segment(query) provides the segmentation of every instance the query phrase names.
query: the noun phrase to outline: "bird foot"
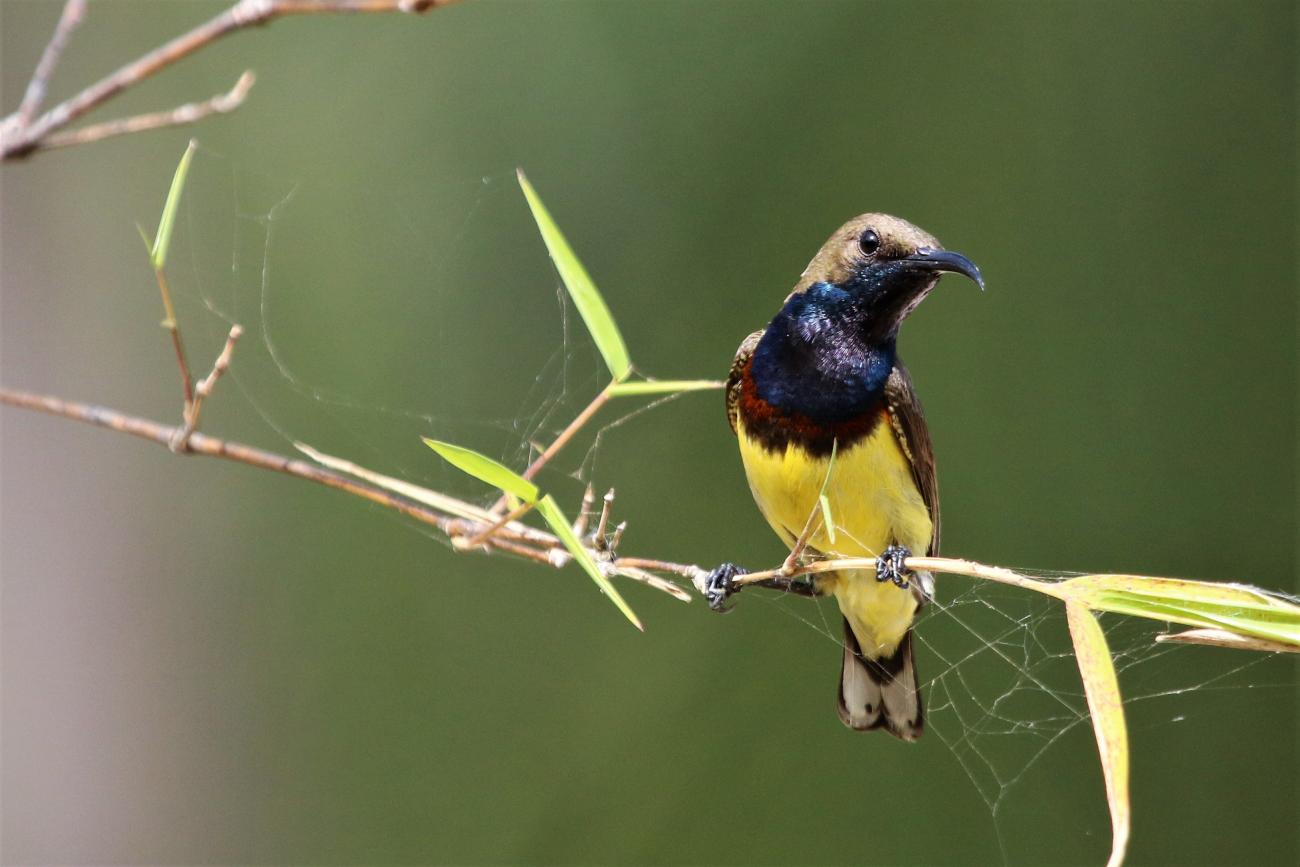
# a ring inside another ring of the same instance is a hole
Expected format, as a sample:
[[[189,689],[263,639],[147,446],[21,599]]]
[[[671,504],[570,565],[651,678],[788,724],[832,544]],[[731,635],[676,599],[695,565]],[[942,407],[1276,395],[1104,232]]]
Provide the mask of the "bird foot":
[[[889,545],[877,559],[876,574],[877,581],[884,582],[890,581],[902,589],[906,589],[910,586],[906,577],[912,573],[905,565],[905,560],[911,556],[911,552],[907,547],[896,545]]]
[[[727,599],[742,589],[734,584],[734,578],[740,575],[746,574],[748,570],[731,563],[723,563],[703,578],[700,588],[708,603],[711,610],[718,612],[725,612],[731,610],[725,604]]]

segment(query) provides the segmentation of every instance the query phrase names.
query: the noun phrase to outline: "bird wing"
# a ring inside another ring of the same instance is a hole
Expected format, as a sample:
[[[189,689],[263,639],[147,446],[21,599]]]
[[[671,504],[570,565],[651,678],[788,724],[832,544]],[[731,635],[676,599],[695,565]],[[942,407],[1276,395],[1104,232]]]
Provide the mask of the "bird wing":
[[[747,336],[738,348],[731,367],[726,386],[726,408],[729,424],[733,433],[737,431],[742,376],[747,365],[765,331],[759,330]]]
[[[910,376],[901,361],[897,361],[885,385],[885,398],[893,430],[910,465],[913,479],[931,517],[933,528],[928,556],[938,556],[940,537],[940,522],[937,475],[932,443],[922,409]]]

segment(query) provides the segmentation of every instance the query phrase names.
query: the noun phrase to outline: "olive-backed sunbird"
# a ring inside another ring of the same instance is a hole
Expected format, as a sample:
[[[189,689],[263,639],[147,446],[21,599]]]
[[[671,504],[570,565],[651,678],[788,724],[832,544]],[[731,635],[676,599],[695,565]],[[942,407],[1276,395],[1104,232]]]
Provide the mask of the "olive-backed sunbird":
[[[900,218],[869,212],[847,222],[821,247],[768,327],[745,338],[735,356],[726,388],[726,407],[754,499],[767,522],[792,551],[807,527],[806,551],[825,557],[875,557],[876,570],[823,572],[806,579],[776,579],[762,583],[809,595],[834,594],[844,619],[844,637],[838,708],[841,720],[856,731],[883,728],[905,741],[915,740],[923,730],[923,713],[910,630],[917,610],[933,594],[933,576],[904,568],[908,555],[937,555],[940,531],[936,468],[931,441],[914,385],[895,348],[900,325],[948,271],[964,275],[983,288],[980,270],[965,256],[944,250],[933,236]],[[718,609],[740,587],[731,582],[743,569],[724,563],[705,580],[711,606]]]

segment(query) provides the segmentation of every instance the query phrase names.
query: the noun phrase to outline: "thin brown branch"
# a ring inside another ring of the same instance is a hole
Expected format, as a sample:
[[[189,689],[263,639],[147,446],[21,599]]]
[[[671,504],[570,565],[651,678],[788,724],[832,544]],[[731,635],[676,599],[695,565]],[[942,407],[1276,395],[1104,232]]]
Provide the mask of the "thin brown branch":
[[[615,560],[619,566],[626,567],[673,573],[689,579],[707,575],[709,571],[696,565],[675,563],[661,560],[635,557],[619,557]]]
[[[243,333],[240,325],[233,325],[222,350],[218,356],[209,374],[195,387],[193,399],[185,408],[182,428],[178,429],[176,437],[169,446],[175,453],[186,450],[188,442],[197,428],[202,407],[204,401],[211,393],[217,382],[229,367],[236,343]]]
[[[627,521],[622,521],[616,527],[607,545],[608,552],[617,552],[621,542],[623,534],[626,530],[628,525]],[[685,568],[698,568],[689,566]]]
[[[15,122],[20,130],[29,126],[39,109],[43,105],[49,82],[65,48],[71,34],[85,17],[86,0],[67,0],[53,34],[37,64],[15,117]]]
[[[611,397],[608,385],[584,408],[542,453],[522,473],[523,478],[530,480],[559,452]]]
[[[607,546],[607,532],[609,520],[615,497],[615,490],[611,487],[602,499],[602,509],[593,538],[593,544],[597,549],[604,550]]]
[[[806,549],[813,533],[817,522],[821,515],[820,506],[820,500],[813,507],[808,516],[801,532],[779,570],[782,577],[790,577],[794,575],[799,563],[800,558]]]
[[[41,150],[86,144],[117,136],[138,133],[168,127],[188,125],[212,115],[232,112],[242,105],[256,80],[252,71],[245,71],[230,90],[199,102],[188,103],[169,110],[144,114],[88,126],[76,130],[52,133],[37,143],[36,149]]]
[[[523,478],[532,480],[537,474],[576,434],[612,396],[610,390],[617,381],[613,381],[596,395],[592,400],[522,473]],[[504,509],[509,499],[504,493],[494,504],[491,510],[495,513]]]
[[[183,413],[188,414],[194,399],[193,380],[184,349],[178,321],[176,317],[169,286],[165,273],[160,267],[155,272],[164,308],[165,316],[160,325],[169,332],[173,346],[181,379],[183,395]]]
[[[594,502],[594,491],[593,486],[589,483],[585,488],[583,497],[580,504],[577,517],[574,522],[572,528],[575,536],[581,539],[586,533],[591,509]]]
[[[527,502],[520,505],[485,528],[473,537],[466,540],[462,546],[466,548],[476,548],[481,546],[491,538],[494,534],[502,529],[508,524],[517,521],[533,509],[536,504],[532,502]]]
[[[402,513],[423,523],[442,529],[450,522],[446,516],[416,502],[308,461],[295,459],[239,443],[194,432],[185,453],[220,458],[308,480],[343,491]],[[12,389],[0,388],[0,403],[46,413],[135,436],[169,448],[178,428],[106,408]]]
[[[222,13],[122,67],[52,108],[28,124],[6,124],[0,143],[0,159],[8,160],[25,156],[39,149],[46,138],[122,92],[233,32],[293,15],[406,12],[419,13],[455,2],[455,0],[241,0]]]
[[[313,457],[312,461],[291,458],[259,448],[206,435],[192,431],[181,454],[221,458],[311,481],[370,501],[440,530],[460,549],[457,540],[481,535],[495,524],[495,515],[464,501],[399,480],[379,483],[386,478],[298,443],[296,447]],[[0,388],[0,404],[33,410],[135,436],[169,448],[184,429],[106,408],[13,389]],[[556,536],[514,521],[503,524],[482,540],[489,550],[518,556],[559,568],[572,558]],[[690,597],[682,588],[646,571],[642,564],[654,564],[663,571],[687,575],[701,570],[693,566],[630,558],[625,561],[609,560],[601,552],[591,551],[603,572],[633,580],[688,602]],[[210,392],[218,374],[207,377],[199,386]]]

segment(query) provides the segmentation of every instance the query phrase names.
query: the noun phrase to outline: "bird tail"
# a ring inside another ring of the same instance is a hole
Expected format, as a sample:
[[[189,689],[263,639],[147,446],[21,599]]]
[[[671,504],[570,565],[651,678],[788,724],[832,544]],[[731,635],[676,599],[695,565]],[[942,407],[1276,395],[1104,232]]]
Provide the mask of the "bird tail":
[[[913,656],[911,630],[906,633],[891,657],[878,659],[867,658],[862,654],[858,640],[846,619],[844,629],[843,659],[838,702],[839,716],[844,724],[860,732],[883,727],[901,740],[914,741],[923,733],[923,708]]]

